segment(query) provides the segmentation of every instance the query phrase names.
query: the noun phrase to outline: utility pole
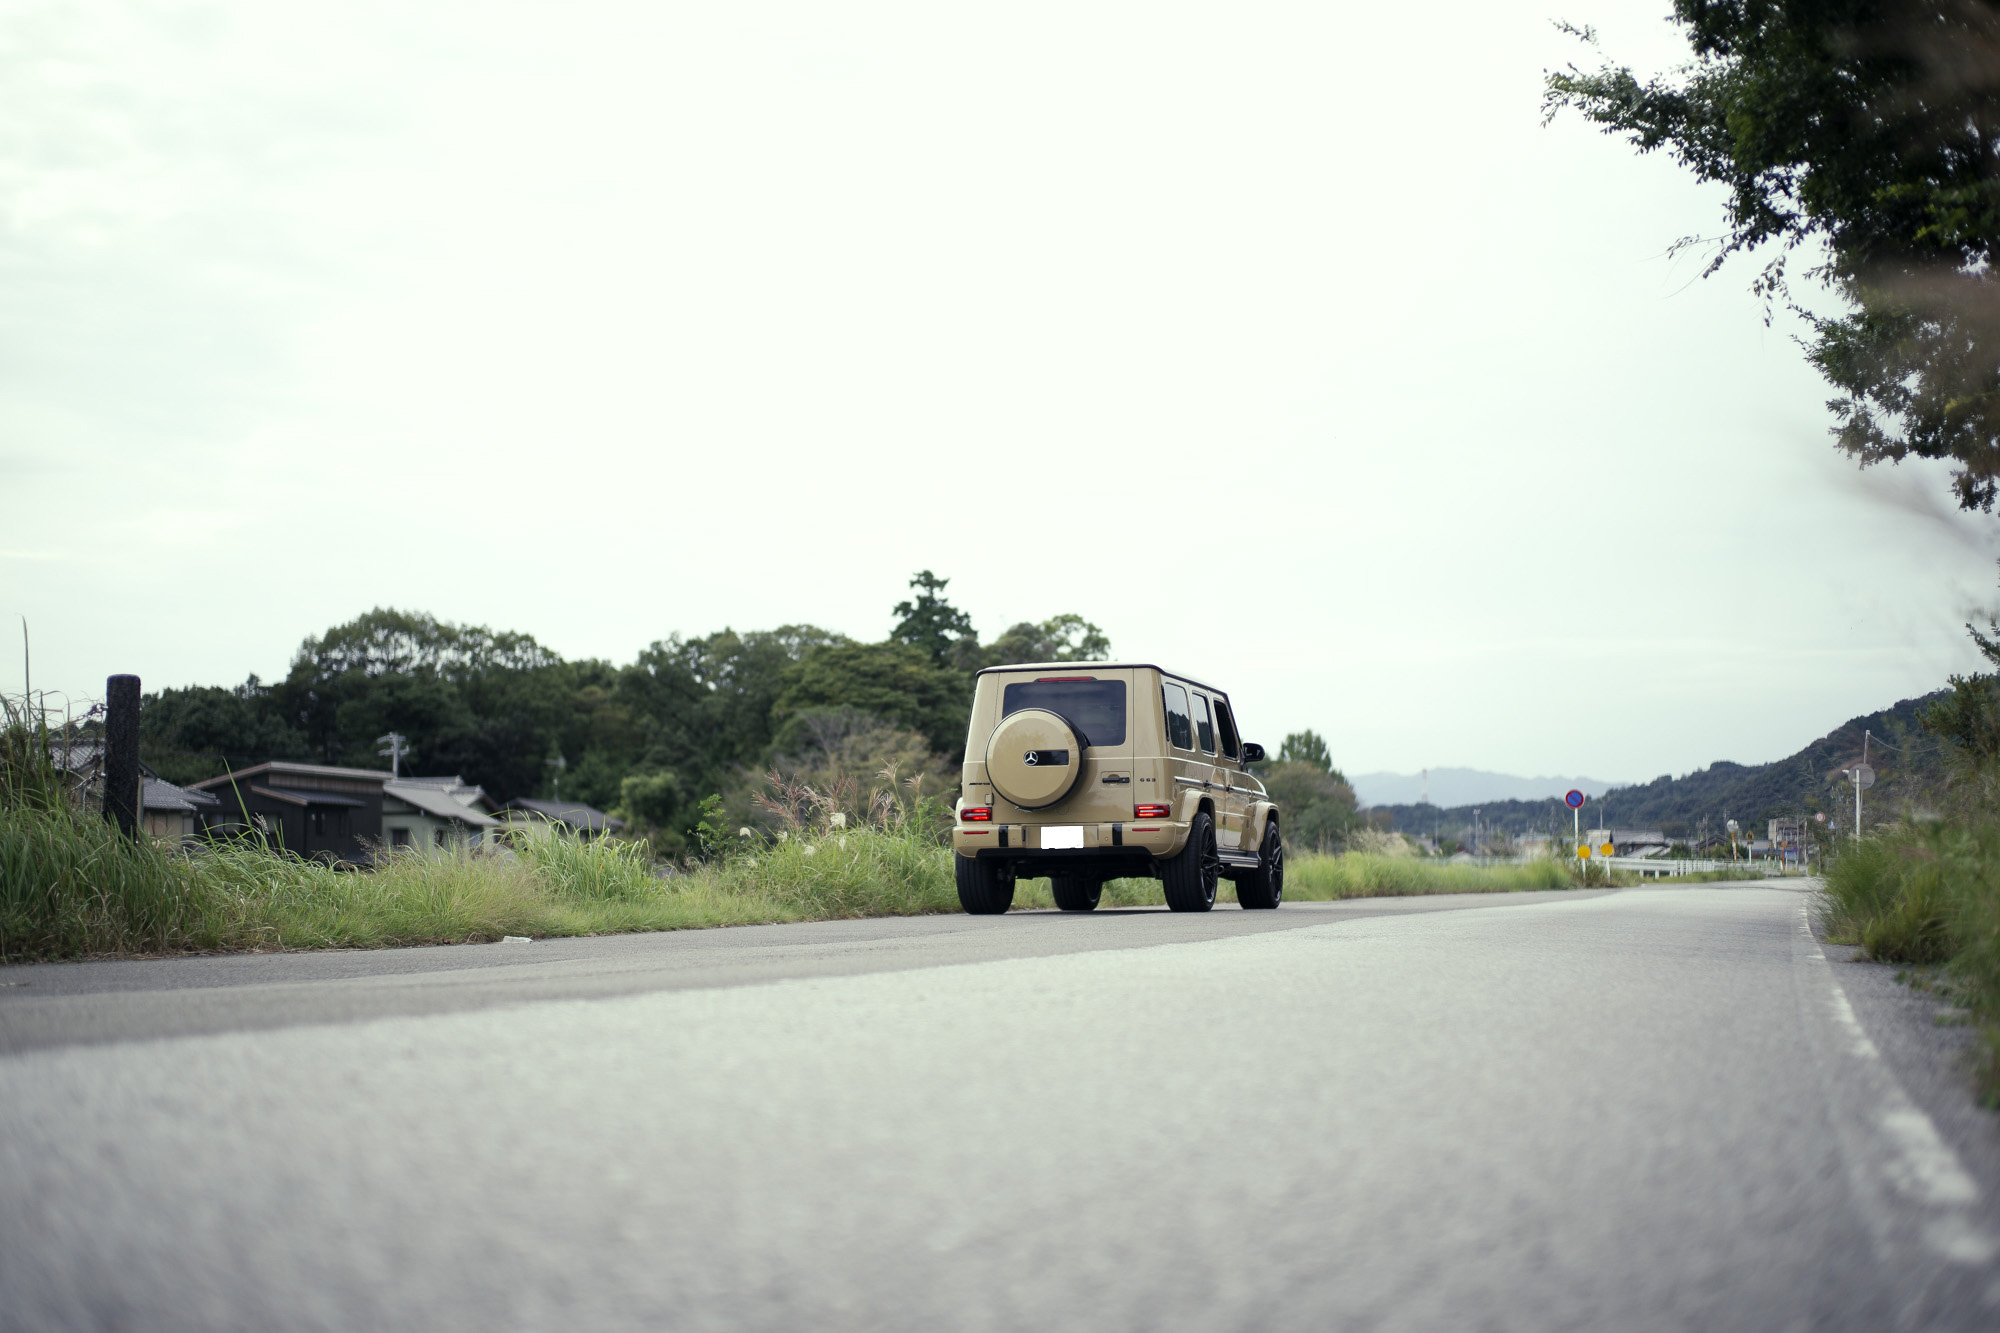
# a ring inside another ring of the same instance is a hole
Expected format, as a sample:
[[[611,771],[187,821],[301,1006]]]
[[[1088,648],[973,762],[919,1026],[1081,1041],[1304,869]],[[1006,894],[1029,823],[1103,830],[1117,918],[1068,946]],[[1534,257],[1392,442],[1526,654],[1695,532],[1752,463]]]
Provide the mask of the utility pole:
[[[1862,776],[1867,764],[1870,732],[1864,728],[1864,749],[1860,768],[1856,769],[1853,776],[1855,791],[1855,836],[1858,840],[1861,835],[1862,821]]]
[[[390,757],[392,761],[392,780],[400,777],[400,758],[413,756],[413,750],[409,745],[407,737],[393,731],[385,735],[377,738],[378,745],[385,747],[377,750],[378,755]]]

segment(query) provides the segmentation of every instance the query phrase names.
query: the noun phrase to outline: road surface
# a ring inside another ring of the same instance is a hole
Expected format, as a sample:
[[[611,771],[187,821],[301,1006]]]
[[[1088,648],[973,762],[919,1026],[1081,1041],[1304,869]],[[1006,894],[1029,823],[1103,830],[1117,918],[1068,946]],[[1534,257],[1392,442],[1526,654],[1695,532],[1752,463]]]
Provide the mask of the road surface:
[[[1964,1029],[1935,1025],[1936,1003],[1813,938],[1804,891],[1765,884],[1289,905],[1278,912],[1031,914],[832,923],[441,949],[0,968],[0,1327],[11,1329],[1043,1329],[1863,1329],[2000,1327],[2000,1129],[1967,1095]]]

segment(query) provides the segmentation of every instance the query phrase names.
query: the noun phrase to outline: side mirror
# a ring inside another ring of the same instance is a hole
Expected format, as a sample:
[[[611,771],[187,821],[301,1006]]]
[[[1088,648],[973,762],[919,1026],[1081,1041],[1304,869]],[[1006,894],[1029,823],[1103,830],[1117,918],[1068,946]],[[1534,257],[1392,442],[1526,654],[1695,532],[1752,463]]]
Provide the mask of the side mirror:
[[[1266,758],[1264,747],[1256,743],[1245,742],[1242,746],[1242,763],[1246,765],[1264,762]]]

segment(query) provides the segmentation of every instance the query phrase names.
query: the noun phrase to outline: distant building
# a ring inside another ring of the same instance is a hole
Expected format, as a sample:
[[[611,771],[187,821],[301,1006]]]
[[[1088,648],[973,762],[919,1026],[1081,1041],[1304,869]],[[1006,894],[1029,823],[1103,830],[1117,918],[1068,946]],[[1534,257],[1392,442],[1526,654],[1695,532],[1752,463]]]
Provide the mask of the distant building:
[[[154,837],[179,841],[197,838],[206,831],[208,815],[220,806],[213,797],[164,781],[148,766],[141,762],[139,827]],[[90,737],[52,743],[49,758],[68,784],[71,794],[84,809],[101,811],[103,802],[104,743],[101,738]]]
[[[1613,845],[1615,855],[1623,857],[1653,857],[1668,854],[1672,843],[1660,829],[1591,829],[1586,835],[1586,840],[1592,848],[1594,855],[1600,854],[1597,850],[1607,841]]]
[[[558,825],[587,840],[624,829],[624,822],[582,803],[518,798],[508,802],[501,813],[501,817],[510,827],[529,833],[546,832]]]
[[[1803,841],[1805,821],[1797,819],[1773,819],[1768,822],[1768,842],[1781,848],[1799,846]]]
[[[208,793],[220,802],[212,824],[218,833],[246,836],[261,834],[280,847],[305,857],[337,862],[366,863],[383,840],[384,787],[391,779],[390,772],[272,761],[192,784],[188,790]]]
[[[494,806],[482,788],[465,782],[461,776],[393,779],[383,785],[383,842],[389,849],[420,848],[438,851],[481,847],[489,833],[503,825],[494,815]]]
[[[185,841],[197,838],[206,831],[209,819],[220,807],[220,802],[208,793],[185,789],[152,776],[142,776],[140,824],[148,834],[156,838]]]

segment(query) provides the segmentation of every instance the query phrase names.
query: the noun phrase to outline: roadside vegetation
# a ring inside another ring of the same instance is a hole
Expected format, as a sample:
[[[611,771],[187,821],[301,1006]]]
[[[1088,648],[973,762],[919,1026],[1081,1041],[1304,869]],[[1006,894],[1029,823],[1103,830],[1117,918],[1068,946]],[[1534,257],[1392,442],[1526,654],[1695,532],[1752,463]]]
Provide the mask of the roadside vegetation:
[[[822,788],[773,774],[759,797],[765,819],[757,828],[723,826],[717,801],[694,832],[698,851],[676,862],[659,862],[646,840],[583,840],[556,828],[489,851],[388,853],[370,869],[337,869],[252,839],[181,846],[143,837],[128,839],[101,817],[80,807],[48,755],[46,739],[17,711],[0,734],[0,961],[193,952],[365,947],[493,941],[507,935],[543,937],[958,911],[944,801],[926,791],[926,773],[867,788],[836,771]],[[1473,868],[1379,850],[1297,854],[1288,867],[1288,896],[1299,901],[1415,893],[1490,892],[1567,887],[1572,879],[1555,863]],[[1106,906],[1158,905],[1162,900],[1155,880],[1121,880],[1106,886]],[[1052,907],[1046,879],[1019,885],[1018,908]]]
[[[371,870],[344,871],[252,845],[216,846],[185,853],[148,840],[129,841],[101,821],[10,809],[0,812],[0,961],[187,952],[275,950],[484,942],[510,935],[566,936],[959,911],[948,850],[914,827],[860,827],[744,848],[663,876],[637,843],[617,841],[585,843],[559,831],[497,854],[395,854]],[[1296,857],[1288,869],[1287,898],[1301,901],[1412,894],[1495,892],[1572,887],[1573,881],[1552,863],[1482,868],[1352,853]],[[1162,904],[1157,880],[1117,880],[1105,887],[1106,907]],[[1021,881],[1016,908],[1052,908],[1047,880]]]
[[[1823,919],[1831,939],[1862,947],[1869,958],[1923,968],[1922,982],[1960,998],[1983,1030],[1987,1051],[1982,1083],[1989,1100],[2000,1101],[2000,674],[1953,676],[1950,689],[1925,712],[1926,725],[1947,745],[1949,781],[1938,809],[1916,809],[1839,849],[1827,864]],[[1987,660],[2000,668],[2000,628],[1992,635],[1972,632]]]

